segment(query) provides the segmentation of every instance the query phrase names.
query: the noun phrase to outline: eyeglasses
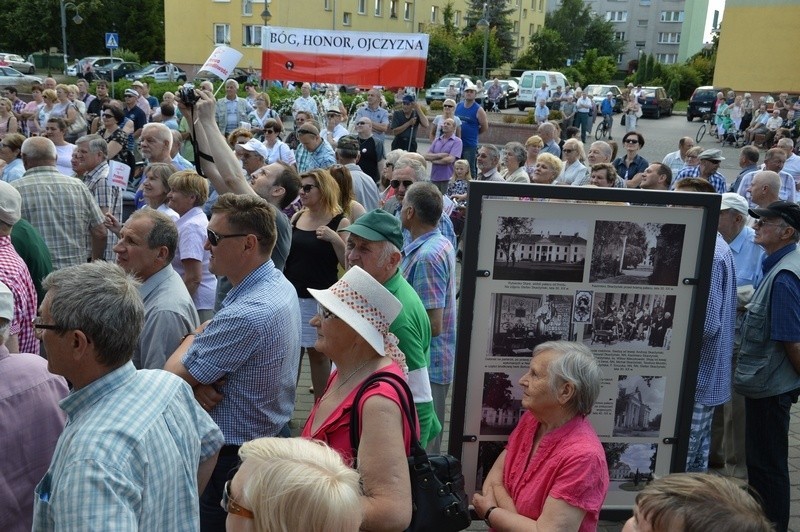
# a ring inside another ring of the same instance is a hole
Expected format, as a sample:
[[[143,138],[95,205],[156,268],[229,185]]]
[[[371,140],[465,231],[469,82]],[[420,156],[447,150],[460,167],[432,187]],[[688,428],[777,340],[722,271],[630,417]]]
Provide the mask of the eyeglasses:
[[[319,186],[314,184],[308,184],[300,186],[301,190],[305,193],[309,193],[313,188],[319,188]]]
[[[406,189],[410,187],[414,182],[415,181],[407,180],[402,181],[398,180],[394,180],[390,181],[390,186],[395,189],[398,189],[402,182],[402,184]]]
[[[223,234],[218,234],[211,230],[207,228],[207,236],[209,243],[213,246],[218,246],[219,242],[226,238],[241,237],[245,237],[250,235],[246,233],[232,234],[225,235]]]
[[[298,130],[296,134],[299,136],[310,134],[314,134],[313,132],[306,130]]]
[[[340,116],[339,114],[335,113],[328,113],[326,116],[329,118],[333,117],[337,117]]]
[[[754,225],[757,227],[768,226],[785,227],[787,226],[783,223],[773,223],[765,222],[763,218],[755,220]]]
[[[445,108],[453,108],[454,106],[455,105],[451,105],[447,104],[442,106]]]
[[[333,318],[339,318],[334,313],[322,305],[318,303],[317,313],[323,320],[327,320]]]
[[[639,141],[636,139],[628,139],[623,142],[626,144],[639,144]]]
[[[244,518],[254,519],[254,514],[252,511],[241,506],[232,498],[230,491],[230,485],[232,480],[227,480],[224,486],[221,505],[225,512],[229,514],[237,515]]]
[[[574,149],[570,149],[566,148],[561,150],[563,151],[561,152],[566,153],[571,153],[577,151]]]
[[[33,318],[31,322],[34,329],[34,334],[36,338],[41,339],[42,330],[65,331],[66,329],[60,326],[52,324],[48,324],[42,323],[42,316],[38,316]]]
[[[273,134],[276,132],[272,129],[265,129],[265,134]]]
[[[104,117],[102,118],[114,118],[114,115],[112,114],[105,114],[105,112],[102,116]]]

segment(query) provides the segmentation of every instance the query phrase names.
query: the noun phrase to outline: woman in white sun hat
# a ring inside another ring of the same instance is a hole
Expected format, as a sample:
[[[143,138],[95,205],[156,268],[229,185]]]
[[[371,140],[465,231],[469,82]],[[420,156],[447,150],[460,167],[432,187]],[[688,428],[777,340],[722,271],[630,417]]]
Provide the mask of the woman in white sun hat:
[[[403,306],[391,293],[361,268],[354,266],[336,283],[327,290],[308,289],[320,307],[310,324],[317,328],[316,349],[329,357],[336,365],[323,395],[314,405],[301,435],[323,441],[342,455],[346,463],[356,462],[363,486],[362,508],[364,512],[363,530],[403,530],[409,525],[412,514],[411,495],[407,461],[412,438],[418,438],[418,422],[411,428],[400,407],[408,398],[400,397],[394,386],[382,381],[370,386],[357,405],[352,404],[361,384],[375,372],[386,372],[404,376],[404,356],[397,347],[397,339],[388,329]],[[352,455],[350,436],[351,411],[357,408],[361,433],[356,457]]]

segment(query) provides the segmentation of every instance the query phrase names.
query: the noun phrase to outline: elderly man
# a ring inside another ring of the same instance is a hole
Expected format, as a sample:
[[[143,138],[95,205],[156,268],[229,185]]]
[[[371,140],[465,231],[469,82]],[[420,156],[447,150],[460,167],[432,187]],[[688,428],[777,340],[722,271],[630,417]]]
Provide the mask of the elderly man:
[[[56,148],[56,161],[55,165],[59,172],[65,175],[72,175],[71,160],[75,145],[67,142],[65,136],[67,129],[67,125],[63,118],[58,118],[55,117],[47,119],[42,136],[51,140]]]
[[[468,160],[471,171],[471,175],[477,175],[477,154],[479,135],[488,131],[489,126],[487,114],[481,105],[476,102],[477,89],[475,85],[468,81],[463,92],[463,99],[456,106],[455,114],[461,121],[462,135],[461,133],[462,145],[462,158]]]
[[[741,169],[735,180],[730,186],[728,190],[730,192],[737,193],[741,184],[742,180],[744,176],[759,169],[758,164],[760,153],[758,149],[752,146],[744,146],[740,151],[738,164]]]
[[[102,258],[107,244],[107,230],[104,224],[104,216],[87,188],[81,181],[61,175],[55,167],[56,151],[54,144],[48,139],[43,137],[34,137],[26,140],[22,147],[22,156],[26,171],[22,178],[11,183],[22,196],[22,217],[29,221],[41,234],[51,253],[55,269],[83,263],[89,258],[93,260]],[[91,238],[91,251],[86,246],[87,233]]]
[[[781,186],[781,180],[777,173],[770,171],[764,170],[753,173],[755,174],[749,184],[746,192],[749,205],[756,205],[752,208],[760,207],[764,208],[773,203],[779,201],[779,193]]]
[[[640,184],[640,188],[646,190],[660,190],[665,191],[670,189],[672,178],[672,173],[670,169],[666,164],[660,163],[652,163],[644,170],[642,180]]]
[[[239,85],[237,81],[233,79],[228,79],[225,83],[225,97],[217,100],[216,111],[216,122],[220,131],[227,136],[235,129],[239,127],[241,122],[249,122],[248,116],[254,109],[245,99],[237,95]]]
[[[0,526],[5,531],[17,532],[30,531],[32,527],[34,492],[35,486],[45,474],[66,419],[58,403],[68,395],[68,383],[61,377],[50,373],[47,368],[47,361],[35,353],[25,352],[12,355],[6,347],[10,328],[15,316],[15,299],[8,287],[0,282],[0,375],[4,376],[0,382],[0,468],[4,473],[0,478],[0,491],[3,495],[2,510],[0,514]]]
[[[411,185],[405,195],[402,206],[401,215],[402,226],[411,233],[411,241],[402,248],[403,259],[401,267],[404,277],[417,292],[427,312],[431,325],[431,357],[429,375],[435,410],[439,419],[444,419],[446,397],[453,378],[455,355],[456,313],[456,289],[455,246],[438,230],[438,222],[442,216],[442,195],[434,185],[428,182],[420,182]],[[441,437],[437,437],[428,447],[433,452],[439,452]]]
[[[800,297],[800,254],[797,250],[797,243],[800,238],[800,206],[779,200],[766,207],[750,210],[750,215],[756,218],[755,229],[755,243],[761,246],[767,255],[762,264],[762,277],[751,299],[741,327],[741,342],[734,374],[734,390],[745,397],[745,442],[748,483],[759,495],[766,515],[775,525],[777,530],[787,530],[790,510],[790,482],[788,466],[788,434],[791,406],[797,401],[800,390],[800,307],[796,304]]]
[[[725,177],[718,171],[721,161],[725,160],[719,149],[706,149],[699,154],[699,165],[695,168],[684,168],[678,175],[673,182],[672,187],[674,189],[677,183],[683,179],[688,178],[701,178],[707,180],[719,194],[723,194],[726,190],[726,184]]]
[[[153,209],[143,209],[133,213],[127,220],[120,233],[120,239],[114,248],[117,264],[140,281],[139,291],[144,303],[144,324],[132,357],[132,362],[137,369],[163,369],[167,359],[177,348],[185,335],[195,330],[200,324],[197,311],[182,279],[171,266],[178,241],[178,232],[174,222],[165,214]]]
[[[462,149],[462,140],[455,135],[456,125],[454,118],[447,118],[442,121],[441,129],[442,133],[438,138],[434,140],[429,149],[428,153],[424,155],[425,160],[430,162],[432,166],[430,178],[431,182],[435,184],[443,195],[446,191],[454,170],[454,162],[461,157]]]
[[[545,123],[548,119],[550,110],[545,99],[539,98],[536,103],[534,111],[534,118],[536,123],[540,125]]]
[[[381,101],[382,95],[380,89],[375,88],[368,90],[367,97],[367,105],[359,108],[356,114],[356,124],[363,119],[369,119],[371,126],[371,134],[374,138],[375,142],[383,145],[385,138],[385,134],[388,129],[390,124],[388,111],[381,106]],[[357,131],[360,137],[362,136],[357,126]],[[372,175],[370,172],[365,169],[368,174]],[[373,177],[376,181],[379,178]],[[367,138],[365,134],[364,138]]]
[[[221,431],[194,400],[189,386],[178,378],[163,371],[137,371],[130,361],[142,328],[144,310],[136,281],[117,266],[106,262],[69,267],[51,274],[45,281],[46,297],[35,325],[48,354],[48,369],[72,382],[73,390],[60,404],[69,420],[58,442],[49,470],[35,490],[33,529],[174,530],[198,527],[198,492],[206,484],[223,441]],[[164,511],[163,503],[169,500],[170,510]]]
[[[138,105],[138,100],[140,96],[135,89],[126,89],[123,94],[124,109],[123,110],[125,117],[133,123],[133,136],[138,139],[141,135],[142,129],[148,120],[148,115]]]
[[[581,141],[585,144],[587,134],[591,136],[592,114],[594,107],[593,100],[583,91],[576,91],[576,99],[575,118],[574,125],[580,128],[581,132]]]
[[[376,184],[379,182],[385,159],[384,148],[384,144],[373,131],[373,125],[370,119],[366,117],[358,117],[355,123],[355,129],[359,145],[359,154],[358,163],[363,172],[370,176]]]
[[[666,155],[663,160],[662,163],[670,168],[673,175],[677,175],[677,173],[683,169],[686,163],[686,152],[695,145],[694,139],[690,137],[682,137],[679,141],[679,149]]]
[[[144,82],[137,80],[132,83],[131,86],[138,94],[137,105],[145,114],[149,120],[153,113],[154,109],[154,105],[157,105],[157,100],[153,97],[149,95],[149,86]]]
[[[6,331],[4,342],[11,352],[39,354],[39,342],[34,333],[32,322],[37,313],[37,292],[31,276],[25,263],[13,246],[11,234],[14,226],[21,219],[21,197],[18,191],[10,184],[0,181],[0,281],[10,290],[13,297],[13,316]]]
[[[200,510],[203,529],[223,530],[227,514],[220,506],[229,472],[238,462],[238,448],[246,441],[265,436],[290,436],[288,424],[293,412],[300,351],[300,311],[295,289],[269,259],[276,241],[276,211],[264,200],[252,195],[236,195],[228,193],[222,195],[214,206],[208,228],[209,237],[206,248],[211,250],[210,271],[216,275],[225,275],[233,286],[215,317],[185,338],[164,368],[179,375],[194,388],[196,398],[211,414],[225,436],[225,443],[208,487],[200,497]]]
[[[773,148],[767,151],[764,161],[763,169],[767,171],[773,172],[778,175],[780,182],[780,186],[777,199],[790,202],[796,202],[796,188],[795,181],[792,175],[787,172],[783,171],[784,164],[786,160],[786,155],[784,151],[779,148]],[[752,199],[750,193],[751,185],[758,171],[753,171],[743,177],[739,186],[737,192],[748,200],[751,208],[755,208],[756,202]],[[757,204],[763,206],[769,203]]]
[[[157,163],[163,163],[167,164],[172,163],[172,158],[170,154],[172,146],[172,134],[170,129],[162,123],[148,123],[143,128],[140,140],[140,150],[143,157],[147,160],[148,164]]]
[[[268,152],[265,145],[260,141],[256,139],[249,139],[245,144],[236,144],[235,151],[237,158],[241,161],[241,165],[245,172],[246,176],[251,176],[257,170],[266,164],[268,156]]]
[[[416,134],[419,126],[430,127],[425,113],[412,95],[407,94],[402,97],[402,108],[394,112],[391,125],[392,131],[394,137],[391,144],[391,149],[403,149],[410,152],[417,152],[417,147]]]
[[[797,188],[800,188],[800,156],[794,153],[793,152],[795,144],[791,138],[780,138],[776,144],[776,148],[783,150],[786,157],[783,167],[783,171],[791,174],[795,181]]]
[[[552,123],[546,122],[539,126],[538,131],[538,135],[542,138],[543,146],[541,152],[546,153],[550,153],[560,158],[561,156],[561,149],[557,143],[556,128]]]
[[[587,154],[588,168],[596,164],[607,163],[611,164],[613,151],[610,145],[604,141],[596,141],[591,144]],[[571,185],[575,186],[584,186],[590,184],[591,173],[587,171],[583,178],[576,178]],[[617,175],[614,188],[626,188],[626,181]]]
[[[117,220],[122,219],[122,192],[120,188],[110,184],[108,180],[107,143],[100,135],[88,135],[79,138],[76,142],[76,147],[73,153],[72,166],[76,176],[82,179],[92,194],[103,215],[110,214]],[[109,232],[103,259],[109,261],[114,261],[113,247],[117,240],[117,236],[113,232]]]
[[[400,350],[405,354],[409,371],[408,380],[411,387],[420,424],[420,441],[423,446],[433,440],[440,431],[444,418],[436,418],[429,376],[431,332],[430,321],[419,295],[403,276],[399,268],[402,257],[403,238],[400,220],[385,211],[377,209],[366,213],[345,229],[348,234],[346,246],[347,267],[359,266],[373,277],[403,303],[402,310],[390,327],[390,331],[398,337]]]
[[[299,111],[303,111],[309,114],[311,118],[318,121],[318,108],[317,103],[311,96],[311,85],[307,82],[302,84],[301,89],[301,95],[297,98],[295,100],[292,106],[292,113],[295,117]]]
[[[563,141],[567,139],[567,128],[573,126],[574,118],[575,120],[576,106],[574,96],[571,94],[568,95],[565,93],[560,104],[559,110],[562,112],[562,121],[561,125],[562,137]]]
[[[376,184],[369,175],[362,171],[358,163],[361,156],[359,140],[351,135],[340,137],[336,152],[336,158],[338,163],[344,165],[350,172],[352,180],[352,186],[358,202],[368,211],[378,208],[380,203],[380,198]]]
[[[340,110],[331,107],[326,113],[326,124],[324,133],[324,137],[333,148],[335,149],[340,138],[348,134],[348,130],[341,123],[343,117]]]
[[[487,181],[506,182],[497,170],[497,167],[500,161],[500,153],[496,146],[492,144],[484,144],[479,149],[477,157],[478,175],[477,173],[475,179],[483,181]]]
[[[334,151],[330,145],[320,136],[319,131],[313,124],[307,122],[297,129],[296,133],[299,143],[295,153],[298,172],[302,174],[311,170],[320,168],[325,169],[336,163],[336,159]]]
[[[169,153],[171,158],[171,163],[179,170],[195,170],[195,166],[182,155],[184,141],[181,132],[176,130],[171,130],[172,140],[172,146]]]

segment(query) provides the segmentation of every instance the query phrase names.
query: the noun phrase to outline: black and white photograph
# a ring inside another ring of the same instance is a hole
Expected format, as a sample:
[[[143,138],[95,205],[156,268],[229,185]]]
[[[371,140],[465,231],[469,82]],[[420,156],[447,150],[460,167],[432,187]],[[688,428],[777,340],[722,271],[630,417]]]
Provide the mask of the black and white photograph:
[[[617,349],[647,349],[670,350],[673,320],[675,314],[676,296],[670,295],[646,293],[624,293],[594,292],[594,306],[590,323],[584,325],[583,342],[592,349],[610,347]]]
[[[523,392],[522,388],[519,384],[519,379],[528,371],[527,367],[516,370],[493,372],[485,372],[484,379],[482,409],[480,435],[509,435],[517,425],[524,410],[521,403]]]
[[[507,440],[501,441],[483,441],[479,443],[478,452],[478,457],[475,480],[475,491],[481,491],[485,477],[490,471],[494,463],[505,448]]]
[[[501,294],[492,297],[492,325],[491,344],[489,348],[489,356],[530,358],[535,347],[544,342],[558,340],[575,340],[574,324],[572,320],[573,296],[547,294],[529,295]]]
[[[678,282],[685,230],[685,224],[641,223],[625,221],[597,221],[595,227],[590,269],[589,282],[597,283],[663,286],[676,286]]]
[[[582,220],[539,219],[530,217],[498,217],[493,274],[494,279],[575,282],[583,282],[587,248],[587,239],[589,232],[589,222]]]
[[[603,442],[610,476],[609,491],[641,491],[653,478],[657,456],[658,444],[654,443],[637,444],[609,442]]]
[[[665,383],[665,376],[620,375],[618,379],[618,393],[615,405],[613,437],[643,437],[654,438],[659,436],[664,405]]]
[[[587,323],[591,322],[593,303],[593,291],[580,290],[576,292],[573,310],[573,316],[572,321],[578,323]]]

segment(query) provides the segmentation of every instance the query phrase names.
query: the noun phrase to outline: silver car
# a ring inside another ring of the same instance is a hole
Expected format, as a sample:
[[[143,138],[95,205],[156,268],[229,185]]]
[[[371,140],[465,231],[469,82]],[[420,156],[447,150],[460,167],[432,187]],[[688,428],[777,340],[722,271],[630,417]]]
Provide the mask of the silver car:
[[[13,68],[9,67],[0,67],[0,87],[12,86],[17,87],[19,91],[25,93],[30,91],[31,86],[35,84],[42,84],[42,78],[24,74]]]
[[[31,74],[35,73],[35,66],[30,62],[25,60],[22,56],[15,54],[0,52],[0,65],[5,66],[9,66],[19,71],[27,74]]]

